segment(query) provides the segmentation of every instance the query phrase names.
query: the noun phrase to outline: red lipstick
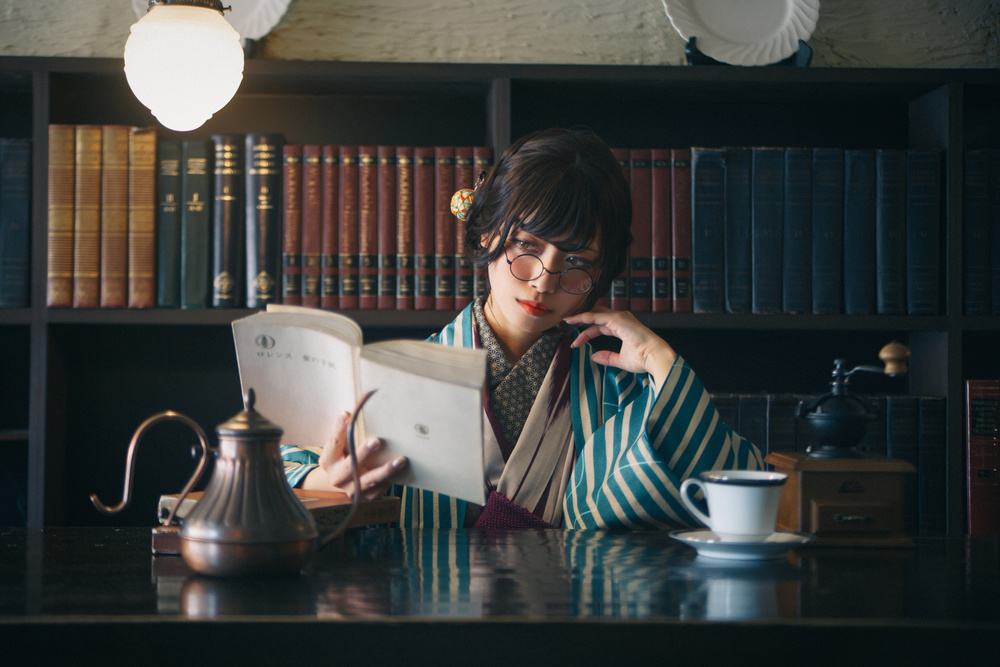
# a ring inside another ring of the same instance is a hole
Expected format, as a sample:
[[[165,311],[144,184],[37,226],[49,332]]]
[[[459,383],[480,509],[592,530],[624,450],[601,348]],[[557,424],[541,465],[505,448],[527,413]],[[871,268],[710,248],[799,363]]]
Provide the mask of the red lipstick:
[[[546,315],[550,312],[550,309],[538,303],[525,300],[518,300],[519,304],[526,313],[535,317],[540,317]]]

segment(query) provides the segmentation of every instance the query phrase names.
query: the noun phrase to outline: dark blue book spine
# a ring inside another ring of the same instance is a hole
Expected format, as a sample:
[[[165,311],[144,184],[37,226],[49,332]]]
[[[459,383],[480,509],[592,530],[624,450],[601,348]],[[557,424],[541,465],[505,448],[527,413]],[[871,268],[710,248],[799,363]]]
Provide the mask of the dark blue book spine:
[[[750,275],[751,269],[751,154],[749,148],[733,147],[725,150],[725,257],[724,261],[726,310],[732,313],[749,313],[751,309]]]
[[[990,155],[987,149],[970,149],[965,152],[964,160],[963,209],[963,245],[964,311],[966,315],[989,315],[991,311],[990,265]]]
[[[845,155],[844,216],[844,313],[849,314],[873,314],[875,310],[875,168],[874,152],[870,150],[846,150]]]
[[[839,148],[816,148],[813,152],[813,164],[812,221],[813,225],[812,248],[812,312],[816,314],[841,314],[843,310],[843,298],[844,150]]]
[[[0,307],[7,308],[29,307],[30,303],[29,259],[30,255],[30,177],[31,143],[29,139],[1,139],[0,144]]]
[[[906,161],[906,294],[907,312],[911,315],[935,315],[940,313],[941,267],[941,212],[942,152],[934,150],[908,150]]]
[[[812,270],[811,266],[812,240],[811,202],[812,198],[812,152],[810,148],[789,147],[785,149],[782,288],[783,312],[796,314],[809,313],[812,308]]]
[[[243,273],[245,222],[245,179],[244,157],[245,136],[241,134],[217,134],[212,136],[215,148],[214,183],[212,283],[212,307],[240,307],[244,305],[243,288],[245,279]]]
[[[906,309],[906,153],[897,149],[881,149],[876,151],[876,305],[878,314],[904,314]]]
[[[163,308],[176,308],[180,306],[180,278],[181,212],[183,199],[182,186],[182,145],[178,139],[158,142],[157,153],[156,231],[157,243],[157,306]]]
[[[180,291],[181,307],[185,309],[205,309],[210,303],[211,234],[212,180],[214,146],[210,140],[184,140],[182,147],[182,191]]]
[[[246,135],[245,148],[246,184],[245,188],[246,204],[245,220],[246,234],[246,305],[250,308],[263,308],[269,303],[280,303],[281,252],[283,169],[283,138],[281,134],[269,133],[251,133]]]
[[[767,453],[767,409],[768,399],[766,394],[740,394],[739,399],[739,416],[738,431],[740,435],[757,446],[765,457]]]
[[[692,190],[692,283],[693,313],[718,313],[724,310],[724,291],[723,272],[724,250],[723,242],[724,220],[724,155],[722,149],[706,148],[691,148]]]
[[[911,535],[917,532],[919,524],[918,479],[919,471],[918,441],[919,423],[919,404],[917,396],[900,394],[886,396],[886,440],[888,457],[908,462],[914,467],[915,473],[904,475],[903,489],[904,493],[904,531]]]
[[[752,261],[752,312],[760,314],[779,313],[782,309],[782,240],[784,169],[784,150],[780,148],[752,148]]]
[[[918,453],[917,462],[919,533],[943,534],[946,530],[946,403],[945,397],[921,396],[919,400]]]
[[[1000,149],[991,149],[990,154],[990,240],[991,254],[990,263],[992,316],[1000,315]]]

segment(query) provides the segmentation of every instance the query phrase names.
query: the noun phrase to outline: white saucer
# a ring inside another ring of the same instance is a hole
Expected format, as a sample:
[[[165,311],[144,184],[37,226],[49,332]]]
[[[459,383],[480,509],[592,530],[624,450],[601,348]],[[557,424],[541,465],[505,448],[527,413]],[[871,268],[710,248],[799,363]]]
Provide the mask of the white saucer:
[[[789,550],[809,544],[812,540],[811,536],[792,532],[776,531],[760,542],[739,542],[723,541],[714,533],[707,529],[684,529],[670,532],[670,536],[696,549],[700,556],[732,560],[758,560],[779,558]]]

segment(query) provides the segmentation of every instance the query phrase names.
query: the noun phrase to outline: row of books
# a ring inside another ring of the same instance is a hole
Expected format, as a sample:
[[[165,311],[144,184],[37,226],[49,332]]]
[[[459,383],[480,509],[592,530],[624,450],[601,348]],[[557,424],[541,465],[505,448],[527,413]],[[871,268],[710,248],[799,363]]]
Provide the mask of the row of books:
[[[0,308],[28,307],[29,303],[29,284],[31,172],[31,140],[22,138],[0,138]]]
[[[907,475],[904,500],[905,506],[905,529],[910,533],[944,533],[946,529],[946,398],[905,394],[880,394],[857,396],[874,407],[876,416],[857,448],[864,452],[907,461],[917,470],[916,475]],[[723,421],[757,446],[764,456],[772,452],[804,452],[815,443],[805,423],[795,416],[800,402],[815,400],[819,396],[791,394],[752,393],[748,394],[714,394],[713,401]]]
[[[889,149],[857,150],[815,147],[695,147],[690,150],[690,164],[674,162],[674,198],[686,196],[685,176],[675,172],[690,168],[690,220],[686,220],[682,202],[673,209],[674,236],[690,227],[693,312],[934,315],[941,313],[942,251],[942,155],[941,151]],[[654,196],[653,266],[664,252],[656,241],[656,227],[667,224],[657,210]]]
[[[965,407],[966,411],[966,452],[968,469],[967,484],[967,505],[968,531],[969,535],[1000,534],[1000,378],[970,379],[966,381]]]
[[[1000,149],[969,149],[964,153],[963,208],[963,230],[964,312],[968,315],[1000,315]]]

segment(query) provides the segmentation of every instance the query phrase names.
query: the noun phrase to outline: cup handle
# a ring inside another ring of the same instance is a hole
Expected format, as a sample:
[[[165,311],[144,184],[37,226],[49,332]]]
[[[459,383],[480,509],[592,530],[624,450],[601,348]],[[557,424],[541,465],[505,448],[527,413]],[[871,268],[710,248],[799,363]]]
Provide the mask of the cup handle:
[[[682,482],[680,489],[681,500],[690,513],[698,520],[710,529],[712,528],[710,517],[703,512],[700,509],[689,496],[689,491],[693,486],[695,490],[702,488],[701,481],[695,478],[688,478]]]

